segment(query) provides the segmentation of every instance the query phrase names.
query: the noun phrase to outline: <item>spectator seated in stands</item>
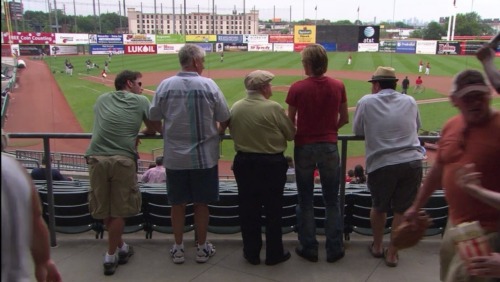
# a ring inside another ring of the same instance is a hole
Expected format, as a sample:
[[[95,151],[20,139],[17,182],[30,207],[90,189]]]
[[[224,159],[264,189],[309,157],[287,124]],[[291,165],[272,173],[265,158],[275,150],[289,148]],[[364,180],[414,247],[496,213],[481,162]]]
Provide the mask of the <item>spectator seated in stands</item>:
[[[350,183],[354,178],[354,170],[350,169],[347,173],[345,181],[346,183]]]
[[[354,177],[351,181],[350,183],[353,184],[366,184],[366,175],[365,175],[363,166],[358,164],[358,165],[355,166],[354,171]]]
[[[33,180],[47,180],[46,177],[46,158],[44,157],[43,156],[42,165],[40,168],[34,168],[31,172],[31,176]],[[52,167],[52,180],[57,181],[71,181],[74,179],[71,177],[67,177],[63,176],[59,170]]]
[[[144,183],[165,183],[166,181],[166,173],[165,168],[163,165],[163,156],[161,156],[156,158],[155,162],[156,166],[147,170],[142,176],[141,181]]]

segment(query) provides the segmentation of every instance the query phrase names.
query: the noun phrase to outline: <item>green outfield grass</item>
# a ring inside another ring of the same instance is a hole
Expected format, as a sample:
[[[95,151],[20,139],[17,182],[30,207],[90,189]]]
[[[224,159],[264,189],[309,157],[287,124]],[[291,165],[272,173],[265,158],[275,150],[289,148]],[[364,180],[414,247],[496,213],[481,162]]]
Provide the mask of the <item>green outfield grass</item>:
[[[330,52],[329,57],[329,70],[348,70],[373,72],[377,66],[393,66],[398,73],[418,74],[418,61],[431,62],[431,75],[437,75],[452,76],[465,68],[482,69],[479,61],[473,56],[420,55],[412,54],[378,53],[362,53]],[[219,55],[215,53],[207,53],[205,66],[208,73],[211,69],[301,69],[300,53],[284,52],[227,52],[225,56],[224,64],[219,62]],[[150,72],[172,70],[178,70],[178,59],[176,54],[166,54],[162,55],[114,55],[109,66],[112,72],[117,72],[124,69],[132,69],[144,72]],[[64,58],[69,58],[75,67],[75,72],[85,72],[85,60],[90,59],[103,68],[107,55],[70,56],[48,57],[47,61],[52,69],[64,70]],[[352,65],[347,65],[347,58],[351,54],[353,58]],[[500,69],[500,60],[496,60],[497,65]],[[93,71],[98,74],[98,69]]]
[[[347,58],[350,53],[329,53],[329,70],[343,70],[372,72],[379,65],[392,66],[401,74],[418,74],[418,60],[431,63],[431,75],[452,76],[462,70],[468,68],[481,69],[480,63],[472,56],[447,56],[377,53],[352,53],[353,65],[346,65]],[[47,58],[47,62],[52,70],[56,71],[55,77],[66,98],[82,127],[87,132],[91,132],[93,120],[93,105],[98,96],[112,89],[99,83],[95,83],[82,79],[78,79],[79,73],[86,75],[85,61],[89,58],[102,68],[108,56],[102,56],[72,56],[68,57],[75,67],[74,76],[70,77],[60,73],[63,69],[65,57]],[[204,74],[210,77],[210,69],[302,69],[299,53],[288,53],[230,52],[225,54],[224,63],[220,63],[218,54],[211,53],[207,54]],[[179,69],[177,55],[134,55],[130,56],[114,55],[110,64],[111,73],[116,73],[124,69],[131,69],[140,71],[144,73]],[[423,130],[438,130],[448,118],[456,114],[456,109],[447,102],[419,105]],[[224,93],[229,106],[245,96],[243,77],[236,79],[214,79]],[[349,107],[354,107],[359,99],[364,95],[370,92],[370,86],[366,81],[348,80],[343,80],[347,90]],[[150,153],[153,149],[162,147],[162,140],[144,140],[139,148],[141,152]],[[357,156],[364,155],[364,142],[349,142],[348,156]],[[273,85],[289,85],[304,77],[300,76],[277,76],[273,81]],[[225,140],[222,145],[222,154],[224,159],[232,159],[234,155],[233,144],[231,140]],[[423,93],[417,96],[417,100],[437,98],[441,99],[442,95],[428,89]],[[286,108],[285,100],[286,92],[274,91],[272,99],[277,101]],[[340,130],[340,134],[352,135],[351,126],[350,123]],[[89,75],[100,76],[100,69],[92,69]],[[496,98],[493,102],[493,106],[500,109],[500,99]],[[292,155],[293,144],[291,142],[286,154]],[[145,88],[155,91],[157,85],[146,85]],[[499,59],[496,64],[500,68]],[[151,99],[151,95],[145,95]]]

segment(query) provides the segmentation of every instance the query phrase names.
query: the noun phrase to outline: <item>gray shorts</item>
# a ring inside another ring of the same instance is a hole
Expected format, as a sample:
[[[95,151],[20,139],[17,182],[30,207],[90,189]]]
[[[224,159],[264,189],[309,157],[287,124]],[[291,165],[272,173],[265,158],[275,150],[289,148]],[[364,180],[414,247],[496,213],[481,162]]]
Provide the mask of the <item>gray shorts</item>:
[[[218,201],[219,199],[219,188],[218,165],[207,169],[198,169],[176,170],[166,169],[167,181],[167,195],[170,204],[175,205],[190,203],[197,203],[206,204]]]
[[[421,184],[422,178],[422,161],[420,160],[410,161],[410,162],[386,166],[378,169],[368,174],[367,184],[372,196],[372,207],[380,212],[387,212],[391,210],[396,213],[402,213],[411,206],[416,196],[417,191]]]

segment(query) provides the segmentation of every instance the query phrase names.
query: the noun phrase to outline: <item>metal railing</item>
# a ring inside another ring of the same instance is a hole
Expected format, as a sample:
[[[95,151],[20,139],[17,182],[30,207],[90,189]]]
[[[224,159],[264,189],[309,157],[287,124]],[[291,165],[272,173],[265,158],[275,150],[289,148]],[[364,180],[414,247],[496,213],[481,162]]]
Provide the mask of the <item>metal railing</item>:
[[[79,172],[88,172],[89,171],[84,154],[80,154],[60,152],[55,152],[50,154],[53,167],[59,170]],[[15,150],[14,154],[16,158],[21,161],[35,161],[41,163],[43,162],[43,158],[45,155],[45,151],[27,150]],[[145,160],[139,159],[137,163],[138,169],[138,173],[142,174],[148,169],[150,164],[155,163],[154,161],[149,160]],[[28,166],[24,166],[27,168],[33,168]]]
[[[42,139],[44,148],[43,154],[47,156],[52,155],[50,147],[50,139],[91,139],[92,134],[88,133],[9,133],[9,138],[19,138],[23,139],[32,138]],[[340,207],[345,206],[345,181],[348,141],[364,141],[364,136],[339,135],[338,140],[340,151],[341,166],[340,185],[340,193],[339,197],[340,201]],[[53,183],[51,175],[52,163],[51,158],[47,158],[46,169],[47,188],[48,204],[49,220],[50,242],[52,247],[57,246],[55,230],[54,204],[53,191]],[[426,142],[436,142],[440,138],[436,136],[419,136],[419,140]],[[140,133],[139,138],[144,139],[162,139],[162,135],[147,136]],[[221,135],[221,140],[231,140],[230,135]],[[341,219],[344,215],[343,208],[341,210]]]

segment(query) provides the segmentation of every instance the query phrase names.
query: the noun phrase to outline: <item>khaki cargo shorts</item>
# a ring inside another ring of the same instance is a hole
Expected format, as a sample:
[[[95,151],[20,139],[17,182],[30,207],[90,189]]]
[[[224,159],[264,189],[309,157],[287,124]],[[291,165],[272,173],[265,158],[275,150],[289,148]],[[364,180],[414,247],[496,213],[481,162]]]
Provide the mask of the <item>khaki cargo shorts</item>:
[[[87,161],[89,168],[90,184],[90,188],[88,197],[89,201],[89,209],[92,216],[97,219],[104,219],[110,217],[127,217],[135,215],[140,212],[142,202],[141,195],[137,181],[136,166],[134,159],[128,157],[115,155],[116,156],[91,156],[87,157]]]

